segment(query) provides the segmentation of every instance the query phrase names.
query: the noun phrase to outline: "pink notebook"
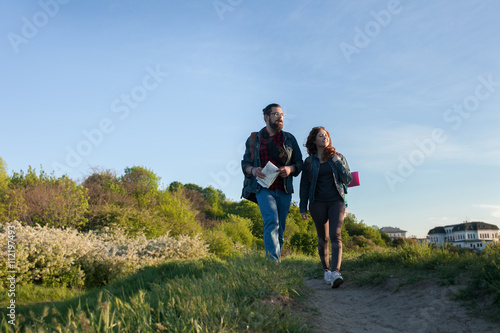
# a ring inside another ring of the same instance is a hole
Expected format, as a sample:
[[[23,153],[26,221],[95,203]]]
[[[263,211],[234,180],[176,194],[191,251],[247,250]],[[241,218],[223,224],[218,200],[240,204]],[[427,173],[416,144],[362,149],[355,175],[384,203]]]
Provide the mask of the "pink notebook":
[[[351,171],[352,181],[348,184],[348,188],[349,187],[359,186],[360,185],[359,176],[358,172],[356,171],[352,172]]]

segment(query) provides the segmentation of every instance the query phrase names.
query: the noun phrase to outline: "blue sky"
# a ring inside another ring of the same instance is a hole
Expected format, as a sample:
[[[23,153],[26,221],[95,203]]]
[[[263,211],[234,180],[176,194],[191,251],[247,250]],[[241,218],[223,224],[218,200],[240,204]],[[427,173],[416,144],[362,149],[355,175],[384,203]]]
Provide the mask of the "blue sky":
[[[11,172],[36,167],[81,181],[94,167],[114,170],[120,175],[127,166],[142,165],[156,172],[166,187],[172,181],[215,186],[233,200],[239,200],[243,178],[239,165],[247,136],[265,125],[260,111],[269,103],[280,103],[286,114],[284,129],[293,133],[302,147],[311,128],[320,125],[329,129],[335,147],[346,156],[352,171],[360,171],[361,186],[349,190],[349,210],[368,225],[397,227],[423,238],[432,227],[470,220],[500,224],[500,112],[500,22],[498,18],[500,2],[492,1],[271,1],[229,0],[213,1],[78,1],[74,0],[0,1],[0,65],[2,77],[0,81],[0,154]],[[298,177],[295,183],[294,201],[298,200]]]

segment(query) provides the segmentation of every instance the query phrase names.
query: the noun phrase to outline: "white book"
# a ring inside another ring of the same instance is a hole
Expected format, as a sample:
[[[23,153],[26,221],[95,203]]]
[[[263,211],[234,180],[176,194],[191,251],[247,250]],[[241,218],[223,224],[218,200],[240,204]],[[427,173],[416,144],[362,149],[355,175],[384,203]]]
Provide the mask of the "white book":
[[[262,186],[266,188],[269,188],[275,180],[279,173],[279,168],[276,167],[272,162],[268,161],[268,162],[262,170],[262,171],[266,176],[265,178],[261,178],[257,177],[257,182]]]

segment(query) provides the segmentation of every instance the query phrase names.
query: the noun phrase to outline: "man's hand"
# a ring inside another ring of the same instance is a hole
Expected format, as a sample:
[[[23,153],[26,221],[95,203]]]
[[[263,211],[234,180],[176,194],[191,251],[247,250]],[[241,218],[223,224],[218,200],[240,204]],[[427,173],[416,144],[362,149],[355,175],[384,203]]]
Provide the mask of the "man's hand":
[[[260,178],[262,179],[266,177],[267,176],[263,173],[262,172],[263,168],[261,167],[254,167],[252,170],[252,175],[258,178]]]
[[[285,178],[289,176],[293,171],[294,170],[294,166],[284,166],[279,169],[279,176],[283,178]]]
[[[306,213],[302,213],[301,215],[303,220],[307,220],[308,218]]]

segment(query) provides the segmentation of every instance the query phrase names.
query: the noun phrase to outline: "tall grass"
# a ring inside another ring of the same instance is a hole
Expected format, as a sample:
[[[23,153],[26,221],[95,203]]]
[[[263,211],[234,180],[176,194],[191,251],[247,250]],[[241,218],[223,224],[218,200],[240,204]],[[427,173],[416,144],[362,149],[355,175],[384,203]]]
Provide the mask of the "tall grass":
[[[142,268],[133,275],[100,288],[67,294],[68,299],[64,300],[64,294],[49,302],[46,293],[34,286],[32,291],[38,291],[39,302],[32,298],[16,308],[16,327],[9,325],[6,316],[2,314],[0,325],[2,331],[11,332],[205,332],[308,332],[312,328],[305,319],[293,315],[290,309],[296,299],[302,299],[305,294],[302,284],[306,277],[322,278],[321,266],[317,256],[290,255],[278,266],[271,263],[260,254],[250,253],[242,256],[223,260],[211,257],[194,260],[178,260],[152,267]],[[397,248],[345,252],[342,268],[344,279],[362,284],[379,284],[392,277],[397,278],[404,284],[430,278],[438,280],[443,284],[454,284],[461,290],[457,297],[475,306],[482,302],[481,313],[492,318],[500,319],[500,245],[488,246],[484,252],[472,252],[451,247],[445,248],[413,244],[404,244]]]
[[[290,300],[300,294],[298,290],[304,274],[312,274],[312,268],[318,266],[315,259],[304,257],[290,257],[277,266],[271,263],[260,255],[250,254],[239,258],[235,258],[224,261],[212,257],[197,260],[175,261],[155,267],[144,268],[134,275],[98,289],[92,290],[78,297],[65,301],[48,304],[22,306],[17,308],[18,318],[14,332],[37,332],[42,331],[75,332],[239,332],[245,331],[290,332],[308,332],[308,325],[286,310]],[[4,330],[12,329],[4,315],[0,326]]]
[[[436,279],[441,285],[456,285],[459,291],[455,298],[465,301],[470,307],[485,317],[496,319],[500,318],[500,244],[489,244],[483,252],[476,252],[451,246],[445,247],[436,247],[425,244],[416,244],[406,243],[396,248],[389,248],[372,250],[365,252],[346,252],[343,267],[345,279],[354,280],[360,284],[378,285],[390,278],[398,278],[402,284],[414,283],[423,279]]]

